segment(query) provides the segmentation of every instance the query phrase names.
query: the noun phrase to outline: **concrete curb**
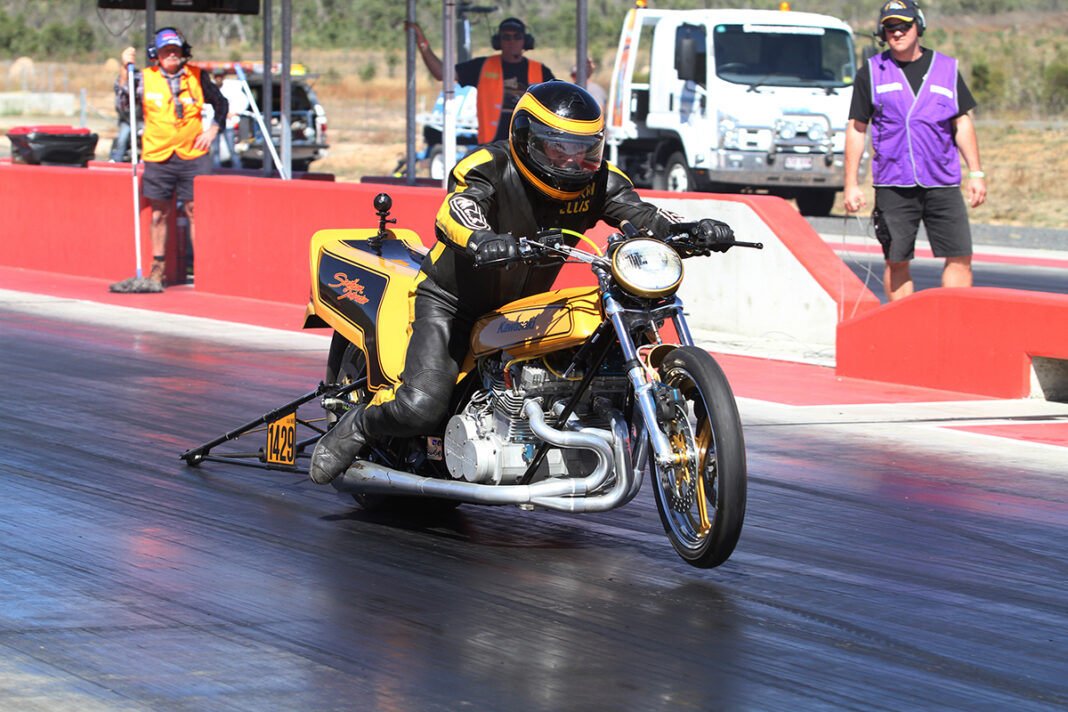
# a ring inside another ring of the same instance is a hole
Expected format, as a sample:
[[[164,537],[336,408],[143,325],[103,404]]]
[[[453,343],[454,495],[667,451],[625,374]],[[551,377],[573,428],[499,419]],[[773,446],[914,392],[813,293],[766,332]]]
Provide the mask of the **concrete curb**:
[[[994,225],[971,223],[973,243],[977,245],[988,245],[1028,249],[1068,251],[1068,229]],[[841,216],[828,217],[809,217],[805,218],[818,233],[826,235],[872,236],[871,217]],[[926,234],[922,224],[919,233],[919,239],[926,242]]]

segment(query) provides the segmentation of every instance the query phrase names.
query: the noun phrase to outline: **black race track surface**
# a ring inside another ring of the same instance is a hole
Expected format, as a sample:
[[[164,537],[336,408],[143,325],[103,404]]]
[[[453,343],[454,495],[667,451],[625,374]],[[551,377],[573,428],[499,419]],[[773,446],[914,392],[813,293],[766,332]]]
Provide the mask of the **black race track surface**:
[[[1068,705],[1068,506],[1063,449],[995,443],[957,433],[933,434],[898,424],[825,422],[753,401],[743,401],[751,480],[746,526],[735,556],[718,570],[694,570],[676,557],[664,536],[649,488],[616,513],[580,516],[467,506],[433,519],[367,514],[349,498],[293,475],[211,463],[189,469],[177,455],[317,385],[328,342],[237,326],[209,334],[198,320],[180,329],[121,317],[122,327],[71,316],[0,310],[0,542],[0,708],[7,710],[502,710],[1055,710]]]

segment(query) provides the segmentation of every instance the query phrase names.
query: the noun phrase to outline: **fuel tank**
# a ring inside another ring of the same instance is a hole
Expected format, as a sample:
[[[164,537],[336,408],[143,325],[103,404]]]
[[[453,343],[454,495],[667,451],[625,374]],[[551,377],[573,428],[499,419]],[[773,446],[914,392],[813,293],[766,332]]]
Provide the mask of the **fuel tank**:
[[[528,358],[579,345],[597,328],[604,319],[603,307],[597,286],[572,287],[534,295],[509,303],[479,319],[476,323],[471,335],[471,349],[474,359],[502,349],[514,358]]]
[[[396,384],[402,371],[408,336],[406,325],[410,323],[410,300],[423,256],[428,252],[415,232],[408,230],[386,230],[387,236],[379,241],[377,229],[332,229],[318,231],[312,236],[310,248],[311,294],[304,327],[328,326],[363,350],[368,359],[369,390],[376,391]]]

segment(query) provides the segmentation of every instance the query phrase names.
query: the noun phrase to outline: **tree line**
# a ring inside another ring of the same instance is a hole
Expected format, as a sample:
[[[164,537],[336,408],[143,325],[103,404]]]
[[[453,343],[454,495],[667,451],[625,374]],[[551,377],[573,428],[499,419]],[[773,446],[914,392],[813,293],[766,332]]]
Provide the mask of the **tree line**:
[[[57,58],[76,57],[95,52],[110,52],[129,44],[144,45],[144,11],[100,10],[95,0],[0,0],[0,57],[47,54]],[[403,22],[407,3],[360,0],[299,0],[292,2],[292,35],[295,46],[306,48],[397,50],[404,46]],[[457,10],[462,13],[466,7],[495,7],[494,13],[471,13],[475,44],[485,47],[501,18],[515,15],[525,20],[541,46],[560,47],[575,45],[575,0],[457,0]],[[157,26],[175,25],[183,29],[193,45],[225,47],[233,43],[262,44],[262,20],[258,16],[158,13]],[[934,0],[926,4],[929,14],[946,17],[1016,11],[1052,11],[1068,9],[1067,0]],[[588,41],[591,46],[613,46],[625,13],[634,4],[633,0],[588,0]],[[843,19],[855,27],[874,25],[878,4],[851,0],[789,0],[793,10],[826,13]],[[651,0],[649,6],[680,9],[730,7],[778,9],[781,0]],[[416,0],[417,17],[431,39],[440,45],[442,0]],[[275,28],[280,26],[281,0],[274,0]]]
[[[951,18],[1009,12],[1054,12],[1068,9],[1068,0],[933,0],[922,4],[934,20],[925,43],[961,58],[963,69],[983,109],[1053,114],[1068,108],[1068,43],[1056,27],[1028,26],[980,34],[975,42]],[[100,10],[95,0],[0,0],[0,60],[28,56],[36,59],[92,61],[115,55],[126,45],[145,46],[143,11]],[[403,22],[407,3],[363,0],[300,0],[292,2],[292,37],[294,49],[335,49],[373,51],[395,59],[406,43]],[[576,43],[575,0],[456,0],[459,13],[472,8],[497,8],[489,13],[470,11],[473,46],[484,49],[504,16],[522,17],[540,47],[568,48]],[[181,28],[200,57],[230,58],[233,53],[251,54],[262,45],[263,21],[259,16],[157,13],[157,27],[171,25]],[[587,40],[592,56],[612,54],[625,15],[634,0],[587,0]],[[877,4],[851,0],[789,0],[793,10],[819,12],[842,18],[856,30],[858,47],[864,45],[876,21]],[[777,9],[781,0],[650,0],[650,6],[679,9],[730,7]],[[417,18],[440,53],[442,0],[416,0]],[[274,28],[279,32],[281,1],[273,0]]]

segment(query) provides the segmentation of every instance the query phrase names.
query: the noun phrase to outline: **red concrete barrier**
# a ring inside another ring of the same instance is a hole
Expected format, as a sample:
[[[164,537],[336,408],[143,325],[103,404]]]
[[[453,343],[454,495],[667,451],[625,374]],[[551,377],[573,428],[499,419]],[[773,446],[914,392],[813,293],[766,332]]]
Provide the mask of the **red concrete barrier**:
[[[1029,395],[1031,356],[1068,360],[1068,296],[998,289],[931,289],[882,307],[785,201],[739,196],[651,193],[647,197],[745,202],[838,304],[837,373],[844,376],[1010,398]],[[236,296],[304,306],[309,287],[308,247],[311,234],[324,228],[365,228],[377,224],[372,198],[383,190],[392,196],[396,226],[416,231],[428,245],[433,241],[433,221],[444,195],[443,189],[388,185],[271,180],[237,176],[206,176],[196,179],[197,226],[195,279],[197,292]],[[92,164],[89,168],[16,165],[0,160],[0,265],[116,281],[134,274],[132,180],[129,165]],[[142,264],[146,269],[151,258],[147,210],[141,210]],[[558,285],[589,281],[589,271],[577,266],[563,275]],[[169,240],[169,269],[180,269],[174,256],[177,240]],[[601,225],[593,234],[601,242],[610,229]]]
[[[398,222],[393,226],[414,230],[428,246],[434,239],[434,218],[445,194],[441,188],[424,188],[367,184],[293,181],[285,182],[236,177],[205,176],[196,179],[197,238],[195,248],[195,284],[198,291],[299,304],[307,304],[310,289],[309,244],[314,231],[330,228],[366,228],[376,226],[378,219],[373,206],[374,195],[387,191],[393,199],[391,215]]]
[[[734,194],[714,194],[684,193],[685,197],[696,199],[713,199],[721,201],[742,203],[748,206],[786,248],[800,264],[804,266],[815,281],[837,304],[839,321],[877,308],[880,303],[878,297],[865,286],[790,203],[783,199],[773,196]],[[642,196],[667,198],[677,197],[681,194],[661,191],[642,191]],[[747,240],[743,234],[738,239]]]
[[[757,335],[776,332],[787,334],[803,343],[834,344],[836,323],[878,307],[880,301],[853,273],[798,212],[783,199],[772,196],[642,191],[642,196],[664,208],[684,215],[689,219],[708,217],[724,220],[731,225],[740,241],[763,242],[766,248],[759,253],[736,247],[726,255],[697,263],[682,294],[689,304],[710,303],[728,308],[711,318],[710,328],[731,333]]]
[[[132,176],[130,168],[97,170],[80,167],[40,166],[0,163],[0,213],[3,217],[3,265],[73,275],[118,280],[134,275],[136,270],[134,237]],[[142,265],[147,268],[152,256],[148,230],[150,218],[147,201],[141,199],[141,243]]]
[[[1030,393],[1031,356],[1068,360],[1068,295],[990,288],[935,288],[921,291],[838,325],[835,372],[841,376],[928,387],[1005,398],[1027,397]]]

